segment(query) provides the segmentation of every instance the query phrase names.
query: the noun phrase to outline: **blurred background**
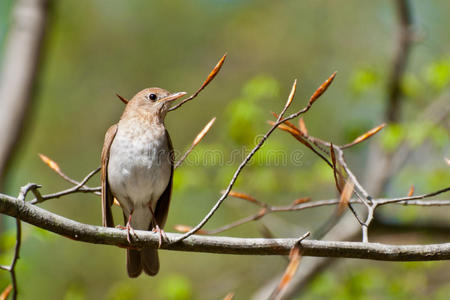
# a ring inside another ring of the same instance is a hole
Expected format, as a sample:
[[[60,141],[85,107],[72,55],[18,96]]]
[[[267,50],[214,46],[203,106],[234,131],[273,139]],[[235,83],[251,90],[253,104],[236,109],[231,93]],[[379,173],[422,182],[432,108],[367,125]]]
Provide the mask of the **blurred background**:
[[[334,71],[339,71],[334,83],[304,118],[310,134],[342,145],[386,120],[387,89],[398,40],[398,15],[395,1],[255,1],[243,0],[141,1],[95,0],[89,1],[59,0],[50,6],[39,67],[22,134],[3,173],[2,192],[15,196],[25,183],[34,182],[43,185],[42,193],[59,191],[70,186],[39,160],[38,153],[43,153],[58,163],[63,172],[78,180],[99,165],[104,135],[108,127],[118,120],[124,107],[114,93],[130,98],[142,88],[157,86],[172,91],[195,92],[224,52],[229,54],[221,72],[200,96],[167,116],[166,123],[177,152],[185,151],[201,129],[213,116],[217,122],[186,163],[175,171],[173,196],[166,231],[172,231],[175,224],[195,225],[208,212],[228,183],[243,154],[255,145],[256,138],[269,128],[266,120],[274,120],[271,111],[279,112],[284,104],[294,79],[299,79],[297,95],[289,111],[293,112],[303,107],[316,88]],[[125,273],[125,250],[115,247],[78,243],[24,223],[21,257],[17,268],[21,299],[222,299],[230,290],[235,292],[235,299],[248,299],[284,270],[287,261],[282,257],[258,257],[160,251],[161,271],[154,279],[145,276],[132,280]],[[450,173],[443,157],[449,157],[448,119],[438,123],[420,116],[436,99],[449,98],[450,66],[449,1],[410,1],[416,35],[405,72],[401,77],[402,109],[399,122],[384,129],[375,139],[385,153],[394,153],[401,143],[409,143],[413,153],[378,196],[404,196],[413,184],[418,195],[448,186]],[[317,274],[296,299],[418,299],[422,298],[445,299],[450,293],[450,266],[449,262],[395,263],[340,259]],[[234,189],[271,204],[290,204],[294,199],[310,196],[312,201],[336,197],[333,174],[325,164],[285,133],[279,131],[274,133],[255,159],[241,174]],[[332,207],[273,215],[223,233],[231,236],[260,237],[263,224],[277,237],[295,237],[320,228],[332,213]],[[76,194],[42,203],[42,207],[65,217],[89,224],[101,225],[100,197],[88,194]],[[448,208],[436,208],[392,206],[382,211],[387,218],[401,224],[415,224],[432,220],[449,227]],[[388,228],[371,233],[370,240],[397,244],[448,242],[449,233],[402,231]],[[205,227],[212,229],[256,212],[257,208],[242,200],[229,198]],[[15,233],[14,219],[0,215],[0,264],[7,264],[12,257]],[[347,151],[346,156],[351,167],[362,180],[367,176],[370,141]],[[13,18],[14,0],[1,0],[0,5],[0,58],[4,53]],[[0,290],[10,282],[9,273],[0,271]],[[301,153],[294,164],[289,158],[292,152]],[[98,175],[89,182],[92,187],[100,184]],[[116,222],[122,220],[119,209],[115,208]],[[282,157],[288,157],[287,163],[278,163]]]

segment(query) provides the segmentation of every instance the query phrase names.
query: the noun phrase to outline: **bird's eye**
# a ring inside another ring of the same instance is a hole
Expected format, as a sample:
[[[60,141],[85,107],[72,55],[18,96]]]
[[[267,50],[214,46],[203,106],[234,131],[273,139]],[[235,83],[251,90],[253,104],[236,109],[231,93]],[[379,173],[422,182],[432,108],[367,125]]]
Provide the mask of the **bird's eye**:
[[[157,95],[152,93],[148,95],[148,97],[150,100],[155,101],[157,99]]]

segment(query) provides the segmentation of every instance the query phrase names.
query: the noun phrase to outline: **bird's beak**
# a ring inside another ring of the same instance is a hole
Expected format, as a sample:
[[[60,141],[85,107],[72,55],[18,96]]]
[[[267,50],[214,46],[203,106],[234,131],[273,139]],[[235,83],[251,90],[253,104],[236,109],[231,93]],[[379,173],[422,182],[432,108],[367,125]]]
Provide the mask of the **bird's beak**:
[[[160,99],[160,102],[165,102],[163,103],[174,101],[186,95],[188,93],[184,92],[177,92],[179,93],[175,93],[168,96],[164,98]]]

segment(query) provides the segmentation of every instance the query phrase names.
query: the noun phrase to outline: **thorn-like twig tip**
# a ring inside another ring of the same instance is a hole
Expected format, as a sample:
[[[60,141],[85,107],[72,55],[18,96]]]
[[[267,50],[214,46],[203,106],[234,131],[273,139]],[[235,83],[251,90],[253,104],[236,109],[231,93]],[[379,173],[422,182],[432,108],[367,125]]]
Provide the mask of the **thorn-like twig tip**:
[[[116,96],[125,104],[126,104],[130,101],[128,100],[116,93]]]

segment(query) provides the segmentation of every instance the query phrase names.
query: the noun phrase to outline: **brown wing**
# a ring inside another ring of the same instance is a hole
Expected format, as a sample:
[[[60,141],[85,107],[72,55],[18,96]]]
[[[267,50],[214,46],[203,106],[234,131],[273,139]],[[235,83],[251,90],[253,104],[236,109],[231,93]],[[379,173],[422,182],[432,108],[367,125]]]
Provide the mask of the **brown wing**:
[[[157,205],[155,211],[155,216],[156,222],[160,228],[163,228],[166,222],[168,214],[168,210],[169,208],[172,189],[173,174],[174,168],[174,157],[173,146],[169,135],[166,129],[166,133],[168,144],[170,161],[171,165],[171,173],[170,177],[169,182],[165,190],[157,202]]]
[[[101,177],[102,199],[102,225],[106,227],[114,227],[113,215],[112,214],[111,207],[113,203],[114,196],[113,196],[109,186],[108,181],[107,171],[109,159],[110,148],[116,134],[118,126],[115,124],[110,127],[106,133],[101,157]]]

